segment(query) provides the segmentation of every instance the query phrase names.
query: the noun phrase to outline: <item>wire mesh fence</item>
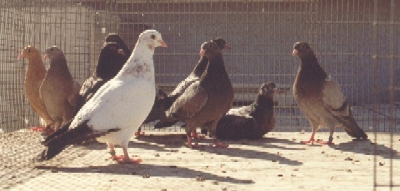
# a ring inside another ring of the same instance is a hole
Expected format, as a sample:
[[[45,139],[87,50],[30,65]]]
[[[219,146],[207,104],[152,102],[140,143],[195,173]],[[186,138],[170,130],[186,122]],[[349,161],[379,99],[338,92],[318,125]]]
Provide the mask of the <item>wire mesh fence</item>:
[[[400,21],[399,2],[395,0],[386,1],[374,0],[369,1],[361,0],[265,0],[253,1],[171,0],[160,1],[142,0],[133,1],[123,0],[73,0],[59,1],[55,0],[9,1],[5,0],[0,2],[0,78],[1,82],[0,99],[0,131],[8,132],[31,126],[39,123],[38,118],[30,108],[24,94],[24,77],[27,66],[27,61],[16,59],[23,47],[33,45],[43,53],[47,46],[57,45],[65,52],[72,75],[81,83],[94,71],[105,36],[111,32],[119,33],[132,50],[139,34],[146,29],[156,29],[162,33],[164,40],[168,43],[169,49],[157,49],[155,56],[156,83],[163,90],[169,91],[189,74],[199,58],[198,53],[201,43],[218,36],[223,37],[233,49],[223,52],[225,63],[235,90],[235,106],[249,103],[255,99],[260,84],[265,81],[273,81],[278,84],[280,94],[275,96],[276,131],[298,131],[311,128],[297,107],[292,95],[292,85],[299,63],[298,59],[290,55],[294,42],[301,41],[309,42],[315,51],[321,64],[328,73],[341,84],[343,91],[353,106],[353,112],[358,123],[365,131],[386,132],[395,133],[400,131],[400,29]],[[169,131],[180,131],[179,127],[172,127]],[[153,130],[148,125],[143,130]]]
[[[212,1],[208,0],[196,1],[103,1],[99,0],[69,1],[40,0],[35,1],[3,1],[0,11],[1,26],[1,81],[1,130],[11,131],[38,123],[38,118],[31,110],[23,93],[24,73],[27,65],[26,61],[19,61],[15,59],[24,46],[33,45],[43,52],[49,45],[56,45],[62,48],[66,54],[70,71],[79,82],[83,82],[94,70],[104,37],[110,32],[118,32],[132,49],[138,36],[143,30],[151,28],[159,30],[170,46],[167,50],[158,50],[155,59],[157,85],[168,91],[188,75],[199,58],[197,54],[200,44],[205,41],[221,35],[233,49],[224,53],[226,66],[235,89],[235,106],[254,100],[260,84],[265,81],[273,81],[277,83],[281,93],[275,96],[276,106],[277,131],[297,131],[309,127],[308,123],[297,108],[292,96],[291,88],[299,63],[297,59],[290,56],[292,46],[295,41],[308,41],[316,52],[321,63],[327,72],[341,84],[344,92],[352,104],[357,121],[368,132],[375,128],[379,131],[399,131],[399,101],[400,69],[398,65],[399,57],[399,14],[395,9],[397,1],[364,1],[360,0],[320,1]]]

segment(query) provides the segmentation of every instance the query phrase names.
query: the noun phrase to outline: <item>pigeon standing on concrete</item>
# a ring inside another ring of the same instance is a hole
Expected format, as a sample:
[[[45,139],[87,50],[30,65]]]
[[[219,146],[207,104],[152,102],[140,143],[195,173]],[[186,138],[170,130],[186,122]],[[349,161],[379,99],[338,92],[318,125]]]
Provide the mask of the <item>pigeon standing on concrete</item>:
[[[326,73],[320,65],[314,52],[308,43],[304,42],[298,42],[294,44],[292,55],[300,58],[301,62],[294,82],[293,89],[294,97],[300,109],[309,121],[313,131],[310,139],[306,141],[302,141],[302,143],[314,143],[314,135],[320,127],[328,127],[330,134],[328,142],[320,142],[323,144],[333,144],[333,134],[336,127],[342,127],[349,135],[358,139],[365,139],[368,137],[365,133],[357,124],[352,114],[352,111],[348,102],[342,92],[338,83],[329,76]]]
[[[219,119],[231,108],[234,94],[232,85],[226,70],[221,52],[221,50],[215,42],[206,42],[201,45],[200,55],[208,57],[208,65],[198,81],[193,82],[190,86],[186,88],[182,94],[177,98],[166,113],[167,118],[180,120],[185,122],[187,128],[185,128],[189,147],[197,147],[197,144],[192,145],[191,133],[199,127],[208,129],[215,142],[215,147],[227,147],[228,145],[219,142],[215,136],[215,128]]]

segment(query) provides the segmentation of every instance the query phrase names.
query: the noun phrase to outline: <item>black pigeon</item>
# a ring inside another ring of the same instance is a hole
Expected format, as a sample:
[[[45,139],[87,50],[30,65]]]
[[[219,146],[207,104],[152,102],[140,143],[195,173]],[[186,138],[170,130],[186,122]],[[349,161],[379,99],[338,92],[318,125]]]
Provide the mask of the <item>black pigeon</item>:
[[[307,118],[312,126],[313,132],[309,140],[301,142],[306,144],[314,141],[314,135],[320,127],[324,127],[328,128],[330,132],[329,141],[320,143],[325,144],[333,144],[333,134],[336,127],[342,127],[349,135],[358,139],[365,139],[368,137],[365,133],[357,124],[354,118],[349,104],[342,92],[339,84],[329,76],[326,73],[320,65],[314,52],[308,43],[304,42],[298,42],[294,44],[294,49],[292,55],[300,58],[301,63],[294,82],[293,89],[294,97],[300,109]]]
[[[273,108],[274,104],[273,96],[274,96],[276,84],[272,82],[266,82],[261,85],[260,90],[256,99],[253,103],[248,106],[244,106],[239,108],[234,108],[229,110],[226,115],[221,118],[218,123],[216,129],[216,135],[218,139],[229,139],[233,140],[248,139],[258,139],[263,137],[263,135],[269,132],[273,129],[275,125],[275,121]]]

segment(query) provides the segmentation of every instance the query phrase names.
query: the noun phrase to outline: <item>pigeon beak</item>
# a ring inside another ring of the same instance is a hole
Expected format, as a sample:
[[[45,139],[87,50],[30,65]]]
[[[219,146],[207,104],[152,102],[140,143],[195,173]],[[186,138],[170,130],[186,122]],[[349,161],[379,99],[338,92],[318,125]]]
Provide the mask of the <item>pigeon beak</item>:
[[[292,53],[292,56],[296,56],[298,53],[298,52],[295,48]]]
[[[123,50],[124,49],[118,49],[118,53],[124,56],[126,56]]]
[[[46,53],[43,57],[44,61],[45,60],[49,57],[48,56]]]
[[[161,45],[163,47],[168,47],[166,43],[162,40],[158,40],[158,41]]]
[[[24,57],[24,53],[22,51],[21,54],[16,58],[19,60],[23,58]]]
[[[230,46],[226,45],[225,44],[224,49],[230,50],[232,48]]]
[[[201,49],[199,53],[200,56],[203,56],[205,54],[205,50],[203,49]]]

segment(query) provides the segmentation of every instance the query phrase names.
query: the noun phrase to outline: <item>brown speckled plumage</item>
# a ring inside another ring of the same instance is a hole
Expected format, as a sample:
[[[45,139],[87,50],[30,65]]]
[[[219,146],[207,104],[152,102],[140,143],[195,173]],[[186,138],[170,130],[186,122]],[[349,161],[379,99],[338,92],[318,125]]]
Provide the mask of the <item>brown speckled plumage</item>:
[[[321,127],[325,127],[329,129],[330,133],[329,141],[323,144],[332,144],[335,127],[343,127],[349,135],[358,139],[365,139],[368,137],[365,133],[357,124],[352,115],[351,109],[337,82],[330,78],[319,64],[315,55],[308,43],[302,42],[298,42],[294,44],[293,56],[300,57],[301,63],[294,82],[293,89],[294,97],[300,109],[309,121],[313,129],[313,133],[309,141],[304,141],[304,143],[314,142],[314,136],[317,130]]]

